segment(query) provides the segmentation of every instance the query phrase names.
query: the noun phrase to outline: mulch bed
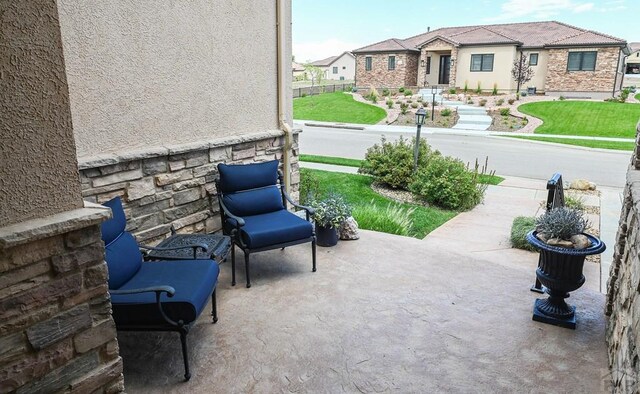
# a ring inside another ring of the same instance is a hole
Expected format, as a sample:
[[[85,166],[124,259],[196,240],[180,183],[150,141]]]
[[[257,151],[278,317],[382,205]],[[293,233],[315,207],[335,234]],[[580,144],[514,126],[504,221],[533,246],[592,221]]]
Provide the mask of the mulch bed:
[[[450,128],[456,124],[459,118],[459,116],[456,111],[451,110],[451,115],[447,116],[441,116],[439,111],[435,110],[434,121],[431,120],[431,110],[429,107],[428,112],[428,116],[425,120],[424,127]],[[395,122],[391,124],[402,126],[408,126],[415,125],[415,111],[416,110],[412,109],[413,112],[408,112],[404,115],[400,114]]]
[[[510,132],[519,130],[527,124],[527,120],[511,115],[506,116],[502,116],[499,111],[489,111],[488,115],[492,117],[492,123],[488,130],[493,131],[503,131]]]

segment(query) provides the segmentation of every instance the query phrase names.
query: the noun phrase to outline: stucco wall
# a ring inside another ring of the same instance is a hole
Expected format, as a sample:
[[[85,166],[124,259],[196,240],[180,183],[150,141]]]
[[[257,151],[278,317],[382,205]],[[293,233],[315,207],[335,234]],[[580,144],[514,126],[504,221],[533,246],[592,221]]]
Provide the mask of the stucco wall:
[[[534,86],[537,88],[537,92],[543,92],[545,87],[545,82],[547,73],[548,59],[548,51],[543,49],[532,50],[524,51],[527,61],[529,61],[529,55],[532,53],[538,53],[538,65],[531,66],[534,72],[533,78],[528,82],[524,83],[520,90],[524,90],[530,86]],[[517,87],[516,81],[513,81],[513,90]]]
[[[515,83],[512,79],[511,74],[511,70],[516,54],[516,46],[485,46],[481,47],[461,47],[458,51],[456,65],[457,72],[456,79],[456,86],[462,88],[466,80],[468,83],[469,90],[475,90],[479,81],[483,91],[491,91],[495,82],[499,90],[504,91],[515,89]],[[472,54],[494,54],[493,71],[487,72],[470,71],[471,57]]]
[[[346,80],[353,80],[355,77],[355,58],[348,54],[343,54],[340,58],[336,59],[336,61],[328,67],[328,79],[335,80],[340,80],[341,75]],[[333,67],[338,67],[338,74],[333,74]]]
[[[3,1],[0,16],[0,137],[0,227],[77,208],[82,206],[67,87],[57,11],[54,1],[34,0],[13,2]]]
[[[151,145],[177,144],[226,136],[252,133],[277,128],[276,2],[247,2],[194,0],[188,2],[170,1],[142,2],[135,0],[80,2],[72,0],[60,0],[59,9],[78,155],[83,158],[106,152],[145,148]],[[290,1],[286,1],[288,19],[284,24],[290,37]],[[286,44],[285,59],[291,59],[291,41]],[[291,120],[291,100],[287,99],[287,117]],[[289,82],[292,76],[287,71],[286,77]]]

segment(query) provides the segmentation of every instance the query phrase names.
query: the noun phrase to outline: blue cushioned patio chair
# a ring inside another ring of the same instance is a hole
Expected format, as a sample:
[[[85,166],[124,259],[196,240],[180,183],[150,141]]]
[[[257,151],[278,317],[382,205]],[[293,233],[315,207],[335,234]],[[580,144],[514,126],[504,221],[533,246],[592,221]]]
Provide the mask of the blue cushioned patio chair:
[[[125,231],[126,221],[120,198],[116,197],[103,205],[112,209],[113,218],[104,222],[101,227],[103,240],[105,245],[109,277],[108,282],[114,319],[118,330],[129,331],[176,331],[180,334],[185,371],[185,381],[190,379],[187,344],[186,337],[192,325],[204,309],[211,296],[213,323],[217,322],[217,318],[215,288],[218,280],[219,268],[215,261],[202,259],[196,260],[144,261],[140,248],[154,250],[163,250],[187,248],[201,248],[206,251],[206,245],[192,245],[173,248],[156,248],[139,246],[132,235]]]
[[[316,272],[316,240],[315,231],[310,219],[314,212],[312,208],[302,206],[294,202],[284,189],[282,173],[278,171],[279,161],[275,160],[267,162],[243,165],[228,165],[222,163],[218,165],[219,176],[215,181],[224,235],[229,235],[234,243],[244,251],[245,259],[246,287],[251,287],[249,262],[251,253],[280,248],[308,242],[312,242],[312,271]],[[306,211],[306,220],[287,210],[287,201],[295,207]],[[232,285],[236,285],[235,270],[235,247],[232,246]]]

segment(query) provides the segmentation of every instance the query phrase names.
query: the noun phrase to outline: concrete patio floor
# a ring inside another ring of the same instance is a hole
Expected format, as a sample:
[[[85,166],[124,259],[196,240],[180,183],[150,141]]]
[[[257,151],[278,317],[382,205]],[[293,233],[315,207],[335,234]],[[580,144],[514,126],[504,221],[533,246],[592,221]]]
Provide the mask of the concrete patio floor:
[[[475,241],[473,236],[502,242],[508,231],[501,237],[508,215],[525,214],[538,205],[517,203],[500,208],[494,191],[488,193],[486,204],[453,219],[424,240],[362,230],[359,241],[342,241],[334,248],[318,248],[318,271],[312,274],[309,244],[253,255],[252,288],[243,287],[244,269],[238,268],[238,286],[230,287],[230,263],[223,263],[218,288],[219,323],[211,324],[209,315],[203,314],[189,335],[190,358],[193,376],[189,382],[182,383],[183,369],[179,337],[174,333],[119,333],[120,350],[123,357],[126,389],[132,393],[173,392],[213,393],[332,392],[603,392],[603,378],[608,372],[604,335],[603,296],[593,284],[574,292],[568,301],[578,308],[578,328],[574,331],[531,321],[533,302],[540,295],[530,292],[538,255]],[[598,278],[586,271],[588,284]],[[492,218],[491,212],[503,212],[501,219]],[[512,198],[531,200],[530,195]]]

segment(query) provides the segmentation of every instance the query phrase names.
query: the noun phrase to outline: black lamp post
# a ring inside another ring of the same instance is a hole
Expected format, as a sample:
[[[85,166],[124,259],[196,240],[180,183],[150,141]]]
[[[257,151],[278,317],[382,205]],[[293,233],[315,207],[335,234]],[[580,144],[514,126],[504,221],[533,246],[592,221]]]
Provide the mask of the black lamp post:
[[[438,88],[437,85],[433,85],[431,86],[432,96],[432,110],[431,119],[433,122],[434,118],[435,97]]]
[[[415,123],[416,121],[417,131],[415,144],[414,151],[414,167],[413,165],[414,173],[417,169],[418,164],[419,148],[421,128],[424,123],[427,113],[423,106],[416,111],[416,118]]]

